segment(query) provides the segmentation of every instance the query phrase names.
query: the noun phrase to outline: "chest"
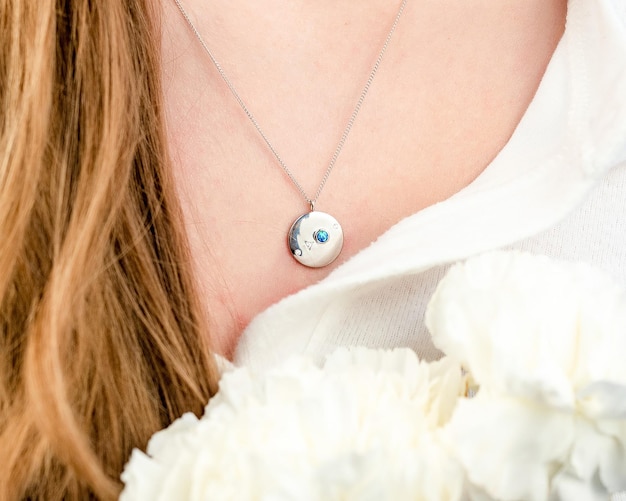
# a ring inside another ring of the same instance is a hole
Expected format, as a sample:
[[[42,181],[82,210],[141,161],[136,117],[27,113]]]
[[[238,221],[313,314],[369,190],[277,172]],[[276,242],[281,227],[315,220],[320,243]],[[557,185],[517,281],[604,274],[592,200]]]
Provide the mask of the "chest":
[[[332,265],[319,269],[306,268],[292,260],[285,237],[293,220],[308,209],[308,205],[247,116],[243,112],[195,38],[178,15],[166,29],[171,36],[164,37],[164,75],[166,112],[173,164],[196,274],[219,350],[228,355],[240,331],[254,315],[281,298],[319,280],[404,217],[451,196],[476,178],[506,143],[531,100],[563,28],[564,2],[547,7],[515,11],[473,6],[473,10],[454,4],[443,17],[438,6],[407,6],[362,107],[317,202],[317,209],[333,214],[342,224],[346,240],[341,255]],[[288,169],[311,198],[315,194],[348,121],[395,12],[388,11],[385,24],[362,19],[363,28],[344,28],[344,37],[321,31],[322,21],[313,20],[308,32],[293,22],[281,26],[280,36],[263,37],[252,28],[246,35],[224,21],[202,24],[224,61],[232,82]],[[231,44],[218,42],[233,30],[243,39]],[[349,33],[354,40],[341,41]],[[174,39],[184,42],[167,46]]]

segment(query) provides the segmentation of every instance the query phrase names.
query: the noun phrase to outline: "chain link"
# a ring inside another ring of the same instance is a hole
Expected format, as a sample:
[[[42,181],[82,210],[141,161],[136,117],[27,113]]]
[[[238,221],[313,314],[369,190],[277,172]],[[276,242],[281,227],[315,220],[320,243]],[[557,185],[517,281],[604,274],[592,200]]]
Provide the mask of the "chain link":
[[[243,100],[211,51],[179,0],[174,0],[183,17],[209,57],[223,80],[238,103],[279,163],[283,170],[313,211],[316,203],[331,173],[349,135],[382,61],[387,48],[408,0],[402,0],[391,28],[387,35],[385,40],[358,100],[338,143],[314,197],[310,198],[276,150],[259,125],[256,119]]]

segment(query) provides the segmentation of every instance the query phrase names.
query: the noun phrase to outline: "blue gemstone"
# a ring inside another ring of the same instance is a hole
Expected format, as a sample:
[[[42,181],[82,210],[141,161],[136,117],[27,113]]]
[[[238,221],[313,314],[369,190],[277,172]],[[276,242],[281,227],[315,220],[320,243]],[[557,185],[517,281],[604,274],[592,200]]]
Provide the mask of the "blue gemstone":
[[[325,243],[329,240],[329,234],[326,230],[322,229],[319,230],[314,233],[314,237],[317,242],[322,244]]]

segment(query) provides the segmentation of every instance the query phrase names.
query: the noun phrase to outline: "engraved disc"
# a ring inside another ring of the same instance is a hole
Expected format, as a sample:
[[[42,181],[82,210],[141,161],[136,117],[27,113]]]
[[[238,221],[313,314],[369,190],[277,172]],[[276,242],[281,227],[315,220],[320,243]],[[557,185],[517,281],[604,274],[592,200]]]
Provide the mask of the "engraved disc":
[[[293,223],[288,235],[288,243],[293,257],[300,263],[306,266],[316,268],[325,266],[333,262],[341,252],[343,245],[343,231],[338,221],[330,215],[320,211],[312,211],[301,216]]]

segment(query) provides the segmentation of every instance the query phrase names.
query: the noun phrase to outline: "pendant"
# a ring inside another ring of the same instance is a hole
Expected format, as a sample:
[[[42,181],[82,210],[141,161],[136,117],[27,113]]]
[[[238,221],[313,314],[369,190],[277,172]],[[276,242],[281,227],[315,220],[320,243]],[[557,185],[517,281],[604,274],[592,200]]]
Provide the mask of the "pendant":
[[[317,268],[326,266],[334,261],[341,252],[343,245],[343,231],[338,221],[330,215],[320,211],[312,211],[297,218],[290,228],[288,235],[288,243],[293,257],[300,263],[308,267]]]

